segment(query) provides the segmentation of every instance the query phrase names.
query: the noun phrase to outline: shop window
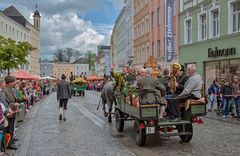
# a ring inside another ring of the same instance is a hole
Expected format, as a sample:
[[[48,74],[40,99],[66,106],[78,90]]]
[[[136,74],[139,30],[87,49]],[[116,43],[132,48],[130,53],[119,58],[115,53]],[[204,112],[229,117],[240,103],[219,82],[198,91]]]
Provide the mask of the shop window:
[[[219,71],[220,77],[219,75],[220,80],[227,79],[231,78],[229,76],[229,66],[230,68],[229,64],[229,60],[223,60],[225,61],[220,61],[220,67]]]
[[[240,76],[240,64],[239,63],[240,59],[232,59],[234,60],[230,60],[230,74],[231,78],[235,75],[236,75]]]
[[[239,65],[240,59],[233,59],[231,60],[224,60],[220,61],[206,62],[205,65],[205,79],[206,87],[207,87],[211,84],[213,80],[217,78],[220,82],[224,80],[225,79],[231,80],[234,75],[236,75],[240,76],[240,63]]]
[[[219,70],[220,72],[219,67],[219,61],[215,61],[213,62],[209,62],[205,63],[205,85],[207,89],[212,83],[214,79],[219,78]]]

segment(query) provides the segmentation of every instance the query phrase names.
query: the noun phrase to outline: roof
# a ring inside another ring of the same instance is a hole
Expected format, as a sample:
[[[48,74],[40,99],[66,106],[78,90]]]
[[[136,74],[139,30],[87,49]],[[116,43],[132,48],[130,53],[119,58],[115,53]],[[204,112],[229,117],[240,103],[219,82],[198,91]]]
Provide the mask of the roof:
[[[88,64],[88,60],[85,58],[79,58],[79,59],[72,63],[73,64]]]
[[[7,16],[16,16],[25,17],[13,6],[11,6],[9,7],[4,10],[3,9],[3,13]]]
[[[13,20],[17,22],[25,27],[26,25],[27,20],[26,20],[22,14],[13,6],[11,6],[2,11],[2,13]]]
[[[37,10],[34,12],[34,16],[40,16],[40,14],[38,10]]]

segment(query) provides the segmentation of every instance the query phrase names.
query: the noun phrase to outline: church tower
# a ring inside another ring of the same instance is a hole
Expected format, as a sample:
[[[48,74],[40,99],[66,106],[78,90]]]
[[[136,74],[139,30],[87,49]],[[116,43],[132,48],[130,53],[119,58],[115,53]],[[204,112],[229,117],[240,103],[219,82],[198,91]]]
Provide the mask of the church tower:
[[[39,31],[40,29],[40,19],[41,17],[39,11],[37,9],[37,4],[36,6],[36,11],[35,11],[33,16],[34,18],[34,27],[36,27]]]

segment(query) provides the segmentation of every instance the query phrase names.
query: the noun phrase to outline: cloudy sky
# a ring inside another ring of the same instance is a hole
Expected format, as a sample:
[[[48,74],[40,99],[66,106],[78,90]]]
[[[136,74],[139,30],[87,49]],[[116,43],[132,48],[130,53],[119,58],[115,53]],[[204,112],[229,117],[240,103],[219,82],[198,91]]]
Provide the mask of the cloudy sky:
[[[0,0],[0,10],[3,10],[11,5],[15,6],[25,17],[27,19],[32,23],[32,12],[34,12],[36,3],[37,3],[38,9],[41,15],[41,58],[51,58],[53,53],[56,49],[65,48],[67,47],[76,49],[82,52],[86,52],[87,50],[91,50],[95,52],[98,44],[110,45],[110,36],[115,21],[123,5],[124,0]]]

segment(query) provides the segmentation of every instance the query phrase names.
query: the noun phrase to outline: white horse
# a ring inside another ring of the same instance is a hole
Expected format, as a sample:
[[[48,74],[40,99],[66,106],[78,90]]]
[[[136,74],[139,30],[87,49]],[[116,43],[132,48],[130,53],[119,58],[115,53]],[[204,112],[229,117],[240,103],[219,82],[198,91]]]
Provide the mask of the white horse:
[[[107,81],[104,86],[102,90],[101,96],[102,100],[102,106],[103,104],[102,108],[104,112],[105,117],[108,117],[108,122],[111,122],[111,114],[114,100],[113,95],[114,97],[113,85],[113,81]],[[105,109],[106,109],[105,105],[107,104],[108,106],[108,110],[109,108],[108,114]]]

